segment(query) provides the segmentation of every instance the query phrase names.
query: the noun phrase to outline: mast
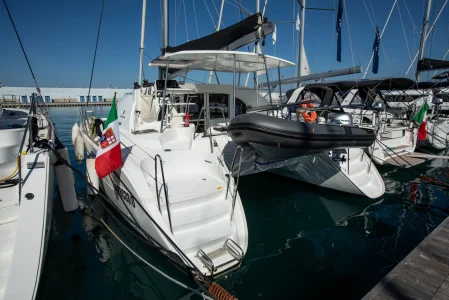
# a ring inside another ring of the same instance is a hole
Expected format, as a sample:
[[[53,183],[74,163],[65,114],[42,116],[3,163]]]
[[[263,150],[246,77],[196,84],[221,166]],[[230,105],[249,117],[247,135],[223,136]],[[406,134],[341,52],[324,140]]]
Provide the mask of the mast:
[[[142,17],[141,37],[140,50],[140,59],[139,72],[138,83],[141,84],[142,84],[142,74],[143,64],[144,44],[145,25],[146,13],[146,0],[143,0]]]
[[[423,26],[421,36],[420,47],[418,55],[418,63],[419,65],[419,60],[423,59],[424,53],[425,42],[427,30],[430,11],[432,0],[427,0],[426,10],[424,15],[423,22]],[[417,83],[419,80],[419,74],[418,67],[415,75]]]
[[[301,12],[300,21],[299,42],[298,66],[298,78],[300,78],[301,74],[302,66],[302,62],[301,57],[304,50],[303,51],[304,41],[304,32],[305,14],[305,10],[306,0],[298,0],[298,2],[300,6]],[[301,83],[299,80],[297,83],[297,88],[299,88]]]
[[[168,46],[169,42],[168,32],[169,32],[168,11],[169,7],[168,6],[168,0],[160,0],[163,2],[161,3],[162,9],[162,50],[165,54],[165,50]],[[160,67],[158,77],[160,79],[164,79],[164,75],[166,73]]]
[[[164,50],[167,46],[168,48],[169,41],[168,34],[169,30],[168,15],[168,0],[162,0],[162,11],[163,15],[162,34],[162,46]]]
[[[221,5],[219,17],[218,24],[216,28],[217,33],[220,29],[222,21],[222,17],[224,5],[225,0],[222,0]],[[211,82],[212,74],[215,72],[211,71],[210,70],[208,83],[210,83]],[[218,81],[218,76],[217,78],[217,83]]]

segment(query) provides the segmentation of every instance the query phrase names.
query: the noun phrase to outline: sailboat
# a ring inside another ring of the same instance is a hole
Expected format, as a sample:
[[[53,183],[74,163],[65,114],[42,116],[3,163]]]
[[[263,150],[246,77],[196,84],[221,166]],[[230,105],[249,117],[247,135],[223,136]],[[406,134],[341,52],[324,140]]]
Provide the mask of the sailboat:
[[[78,204],[74,188],[74,179],[71,170],[57,157],[62,157],[68,162],[68,152],[58,139],[55,126],[46,112],[37,108],[37,95],[33,93],[33,99],[30,104],[30,110],[20,109],[3,109],[0,105],[0,137],[3,142],[0,146],[0,185],[2,198],[0,204],[0,299],[35,299],[44,264],[50,231],[53,205],[54,183],[54,176],[56,176],[64,208],[68,212],[77,209]]]

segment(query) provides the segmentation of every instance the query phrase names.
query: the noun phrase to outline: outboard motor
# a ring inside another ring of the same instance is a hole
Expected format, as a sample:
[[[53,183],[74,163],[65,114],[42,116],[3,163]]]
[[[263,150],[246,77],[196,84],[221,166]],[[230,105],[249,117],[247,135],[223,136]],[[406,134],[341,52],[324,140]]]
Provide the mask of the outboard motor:
[[[443,105],[443,99],[439,98],[434,98],[432,99],[432,103],[434,106],[432,108],[432,113],[433,117],[437,117],[439,109],[439,107],[442,103]]]
[[[385,103],[383,102],[378,102],[374,103],[371,107],[372,110],[379,111],[377,112],[384,111],[386,108]]]
[[[443,103],[443,99],[439,98],[433,98],[432,100],[432,104],[437,105],[441,105]]]
[[[351,115],[349,114],[335,114],[332,118],[330,123],[333,124],[345,125],[349,125],[352,126],[353,124],[353,120]]]

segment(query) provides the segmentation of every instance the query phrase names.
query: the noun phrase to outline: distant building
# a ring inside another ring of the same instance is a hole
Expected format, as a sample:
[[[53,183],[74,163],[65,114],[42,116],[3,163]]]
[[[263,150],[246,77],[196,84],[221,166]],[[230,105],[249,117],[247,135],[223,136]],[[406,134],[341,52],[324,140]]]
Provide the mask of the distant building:
[[[125,95],[132,92],[132,89],[94,88],[91,89],[90,94],[90,98],[88,99],[88,88],[62,88],[41,88],[41,93],[44,98],[43,101],[48,103],[55,102],[87,102],[87,99],[90,102],[111,102],[115,91],[117,93],[117,101]],[[25,103],[30,102],[33,93],[36,93],[36,88],[32,87],[16,87],[0,86],[0,102],[8,102]]]

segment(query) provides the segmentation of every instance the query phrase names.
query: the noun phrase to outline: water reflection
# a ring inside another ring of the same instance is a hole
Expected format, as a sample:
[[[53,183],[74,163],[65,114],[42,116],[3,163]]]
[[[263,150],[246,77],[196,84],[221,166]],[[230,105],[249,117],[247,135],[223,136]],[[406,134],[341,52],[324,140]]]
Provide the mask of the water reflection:
[[[386,183],[386,194],[380,199],[373,200],[329,191],[272,174],[262,174],[240,178],[239,190],[246,214],[249,234],[249,248],[241,269],[218,281],[240,299],[262,298],[267,299],[318,299],[326,297],[350,299],[359,299],[402,259],[448,215],[447,191],[440,187],[420,183],[419,178],[409,169],[382,168],[380,171]],[[158,253],[134,235],[125,224],[121,223],[94,201],[93,206],[84,206],[73,215],[63,212],[61,202],[56,200],[52,230],[47,257],[37,299],[190,299],[189,295],[182,289],[169,282],[144,264],[134,258],[96,219],[101,216],[112,229],[140,255],[160,269],[184,283],[190,283],[188,277],[169,263]],[[71,148],[70,129],[76,116],[72,110],[61,107],[61,113],[53,117],[60,133],[64,133],[64,143]],[[423,173],[447,182],[447,160],[434,160],[419,166]],[[85,173],[84,165],[79,165],[80,170]]]

